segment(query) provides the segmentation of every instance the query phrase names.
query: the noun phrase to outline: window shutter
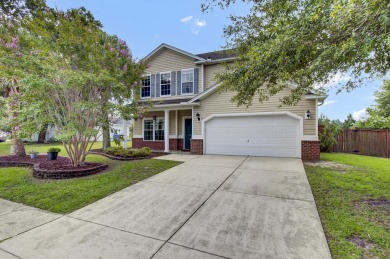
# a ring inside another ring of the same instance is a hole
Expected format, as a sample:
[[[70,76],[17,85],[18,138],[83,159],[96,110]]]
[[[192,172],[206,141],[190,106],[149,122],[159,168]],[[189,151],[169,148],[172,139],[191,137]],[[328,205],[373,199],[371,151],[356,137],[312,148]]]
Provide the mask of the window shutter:
[[[156,97],[160,97],[160,91],[161,93],[160,88],[160,74],[156,74]]]
[[[171,72],[171,95],[173,95],[171,96],[176,95],[176,72],[174,71],[175,72]]]
[[[177,71],[177,95],[181,95],[181,71]]]
[[[155,97],[155,76],[153,73],[151,76],[151,88],[150,86],[151,96],[152,98]]]
[[[200,69],[196,68],[194,70],[194,94],[198,94],[199,90],[199,70]]]

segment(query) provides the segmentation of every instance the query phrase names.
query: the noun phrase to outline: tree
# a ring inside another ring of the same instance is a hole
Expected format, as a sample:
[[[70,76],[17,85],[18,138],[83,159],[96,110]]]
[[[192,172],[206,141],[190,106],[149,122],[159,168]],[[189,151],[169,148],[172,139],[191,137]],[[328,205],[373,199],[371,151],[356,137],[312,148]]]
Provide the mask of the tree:
[[[6,22],[0,30],[6,40],[0,46],[0,68],[0,77],[18,76],[19,87],[23,90],[19,100],[23,105],[19,107],[17,119],[21,130],[24,134],[36,132],[37,126],[47,123],[55,126],[58,132],[57,137],[63,144],[74,167],[83,163],[88,152],[95,141],[97,132],[105,119],[103,114],[121,113],[126,114],[137,114],[137,103],[132,94],[137,82],[141,79],[144,65],[134,60],[126,43],[115,36],[107,35],[95,21],[92,16],[85,20],[85,9],[78,13],[73,9],[67,12],[50,9],[46,9],[42,11],[37,11],[34,16],[24,18],[16,30]],[[18,45],[12,50],[10,40],[18,38]],[[11,66],[7,67],[10,62]]]
[[[255,95],[262,101],[278,92],[289,84],[297,86],[290,96],[283,98],[282,103],[287,104],[293,104],[300,100],[301,94],[312,90],[313,85],[327,83],[336,73],[350,73],[352,77],[344,86],[339,85],[339,89],[345,89],[349,91],[362,84],[365,78],[382,77],[390,70],[390,44],[389,37],[390,25],[389,21],[390,13],[389,1],[379,0],[357,0],[353,1],[333,0],[271,0],[267,1],[241,0],[251,4],[251,12],[246,16],[231,16],[232,25],[225,27],[224,32],[227,42],[226,48],[233,48],[238,55],[238,60],[233,64],[228,64],[226,71],[219,74],[217,78],[221,81],[223,89],[232,90],[238,92],[232,99],[239,105],[250,105]],[[225,8],[237,1],[235,0],[207,0],[202,6],[204,12],[211,11],[215,5]]]
[[[376,92],[375,94],[376,100],[375,98],[376,103],[376,107],[373,109],[377,109],[378,113],[378,115],[385,117],[390,117],[390,80],[385,80],[382,85],[381,90]],[[370,112],[370,107],[368,110],[369,114]]]
[[[348,114],[347,118],[344,121],[342,125],[343,128],[346,129],[352,128],[356,122],[357,121],[353,118],[352,114]]]
[[[330,152],[333,150],[333,146],[337,143],[336,138],[342,128],[342,124],[340,121],[336,120],[330,120],[329,118],[322,114],[319,118],[319,124],[324,126],[322,134],[320,131],[319,136],[320,144],[320,148],[322,152]]]
[[[376,100],[375,98],[376,104],[371,108],[367,108],[368,117],[363,120],[356,122],[355,126],[360,128],[383,129],[390,129],[390,80],[385,80],[380,91],[375,92]]]

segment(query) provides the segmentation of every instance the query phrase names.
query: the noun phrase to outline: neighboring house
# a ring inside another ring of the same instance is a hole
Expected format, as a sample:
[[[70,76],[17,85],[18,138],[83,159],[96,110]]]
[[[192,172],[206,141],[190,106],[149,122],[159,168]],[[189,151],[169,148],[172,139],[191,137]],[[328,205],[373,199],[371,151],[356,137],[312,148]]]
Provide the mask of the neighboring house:
[[[118,134],[121,135],[124,133],[123,119],[119,118],[113,120],[112,125],[110,131],[110,136],[112,140],[114,132],[116,130]],[[55,127],[49,126],[47,131],[46,133],[45,142],[49,142],[50,141],[55,140],[56,129],[54,128]],[[35,142],[38,141],[38,133],[36,133],[32,135],[31,141]],[[97,136],[97,141],[103,141],[103,137],[101,132],[100,130]],[[128,128],[132,125],[132,121],[128,121],[126,125],[127,125],[127,134],[129,133],[129,129]]]
[[[295,106],[280,106],[280,98],[290,93],[291,89],[287,88],[263,103],[254,100],[253,105],[248,108],[238,106],[230,100],[235,92],[218,92],[218,84],[215,80],[215,74],[224,69],[222,62],[234,62],[234,55],[224,52],[213,52],[194,55],[185,51],[163,43],[143,59],[148,64],[141,88],[141,102],[151,101],[155,104],[148,113],[134,122],[133,135],[133,147],[139,148],[145,146],[149,147],[155,150],[188,150],[195,154],[251,155],[258,156],[293,157],[308,159],[319,159],[318,122],[318,104],[327,96],[321,96],[310,93],[303,96],[301,101]],[[310,116],[309,120],[305,118],[309,110]]]

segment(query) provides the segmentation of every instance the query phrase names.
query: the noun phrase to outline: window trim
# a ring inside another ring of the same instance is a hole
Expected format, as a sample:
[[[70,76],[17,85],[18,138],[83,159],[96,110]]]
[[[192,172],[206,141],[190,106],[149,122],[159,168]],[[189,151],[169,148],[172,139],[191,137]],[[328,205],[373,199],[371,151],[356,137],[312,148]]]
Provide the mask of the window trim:
[[[166,140],[155,140],[156,123],[153,118],[153,117],[142,118],[142,137],[143,141],[150,142],[163,142]],[[144,124],[145,120],[149,120],[153,121],[153,140],[145,140],[145,126]],[[165,135],[165,118],[163,117],[156,117],[156,119],[162,119],[164,122],[164,137]]]
[[[181,72],[181,95],[192,95],[194,94],[195,82],[195,68],[190,68],[186,69],[182,69]],[[191,71],[193,72],[193,82],[192,80],[193,85],[192,92],[190,93],[183,93],[183,83],[192,82],[190,81],[183,82],[183,72],[186,71],[184,72]]]
[[[141,99],[146,99],[151,98],[152,94],[152,79],[151,74],[146,74],[141,77],[149,77],[150,79],[150,93],[148,97],[144,96],[146,97],[142,97],[142,89],[144,86],[142,85],[142,81],[141,79],[141,84],[140,95]]]
[[[164,72],[160,72],[159,74],[160,88],[160,97],[168,97],[172,96],[171,88],[172,86],[172,71],[168,71]],[[162,79],[161,75],[163,74],[169,74],[170,78],[170,94],[168,95],[162,95],[162,90],[161,77]]]

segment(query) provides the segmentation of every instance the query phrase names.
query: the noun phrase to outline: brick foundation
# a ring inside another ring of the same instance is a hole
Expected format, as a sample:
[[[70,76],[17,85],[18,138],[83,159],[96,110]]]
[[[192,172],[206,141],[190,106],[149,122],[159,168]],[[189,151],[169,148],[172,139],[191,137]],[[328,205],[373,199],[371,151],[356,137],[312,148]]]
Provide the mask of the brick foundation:
[[[312,160],[310,161],[316,160],[320,160],[320,142],[318,141],[311,141],[303,140],[301,143],[301,152],[302,160]]]
[[[132,147],[135,148],[149,147],[150,148],[153,150],[164,150],[165,148],[165,142],[163,141],[145,141],[141,138],[133,138],[132,141]],[[183,150],[183,139],[169,139],[169,149],[173,151],[182,150]]]
[[[192,154],[199,155],[203,155],[203,140],[201,139],[191,139],[191,148],[190,153]]]
[[[163,150],[165,149],[165,145],[164,141],[145,141],[141,138],[133,138],[132,141],[132,147],[135,148],[149,147],[150,148],[153,150]]]

